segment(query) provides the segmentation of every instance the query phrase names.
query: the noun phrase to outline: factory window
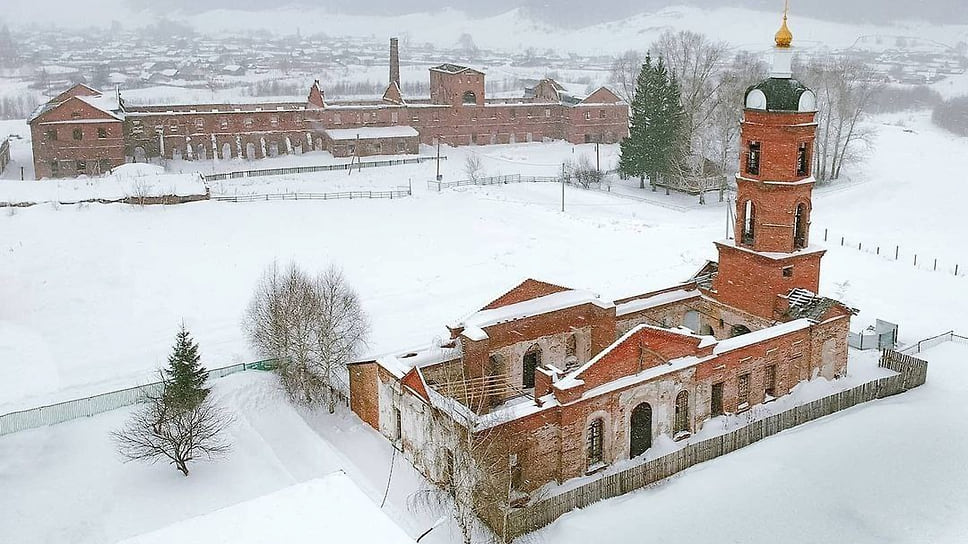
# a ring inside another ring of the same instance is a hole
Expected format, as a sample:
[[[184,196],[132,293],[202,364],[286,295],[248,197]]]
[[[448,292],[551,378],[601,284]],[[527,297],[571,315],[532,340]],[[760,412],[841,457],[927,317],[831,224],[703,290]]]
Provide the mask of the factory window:
[[[106,128],[98,128],[97,131],[97,135],[99,139],[104,139],[108,138],[108,133]]]
[[[83,133],[82,129],[78,128],[74,128],[76,129],[73,129],[72,136],[74,140],[82,140],[83,138]]]

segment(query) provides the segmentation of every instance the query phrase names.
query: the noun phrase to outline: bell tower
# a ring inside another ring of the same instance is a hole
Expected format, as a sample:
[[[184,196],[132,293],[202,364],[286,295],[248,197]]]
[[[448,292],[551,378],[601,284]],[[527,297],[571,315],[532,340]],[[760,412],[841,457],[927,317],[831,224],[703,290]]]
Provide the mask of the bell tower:
[[[736,176],[737,190],[734,239],[716,243],[719,255],[719,270],[713,285],[714,294],[722,302],[766,319],[781,319],[786,307],[783,298],[795,287],[816,293],[819,286],[820,261],[825,251],[809,245],[809,230],[814,180],[812,167],[816,128],[816,95],[792,76],[793,36],[787,25],[787,13],[785,9],[781,28],[775,35],[774,55],[770,78],[747,89],[741,126],[739,172]]]

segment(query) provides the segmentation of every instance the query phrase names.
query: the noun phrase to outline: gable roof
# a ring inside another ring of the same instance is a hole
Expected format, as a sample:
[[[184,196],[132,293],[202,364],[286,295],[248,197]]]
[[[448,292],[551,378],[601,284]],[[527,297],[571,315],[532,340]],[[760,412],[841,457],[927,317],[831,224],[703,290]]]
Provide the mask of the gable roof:
[[[321,109],[325,107],[324,94],[320,88],[319,80],[315,80],[310,90],[307,100],[308,104],[318,109]]]
[[[644,370],[695,355],[704,349],[710,350],[717,342],[714,337],[697,335],[683,329],[667,329],[642,324],[635,327],[586,363],[563,377],[554,384],[555,388],[562,390],[584,385],[593,387],[641,372]],[[589,375],[589,379],[595,383],[587,383],[582,375],[597,365],[603,368]],[[628,365],[631,360],[636,360],[640,363],[634,368]],[[649,363],[644,364],[647,356]]]
[[[572,290],[570,288],[550,283],[528,278],[496,299],[484,306],[481,310],[489,310],[517,303],[547,295]]]
[[[122,121],[124,117],[123,110],[119,104],[116,97],[106,97],[102,95],[80,95],[72,96],[60,103],[49,102],[33,112],[28,120],[28,125],[39,121],[43,121],[43,117],[62,108],[70,108],[83,110],[82,117],[78,120],[92,120],[101,119]]]
[[[382,99],[385,101],[390,102],[396,104],[404,104],[405,102],[403,98],[399,87],[396,81],[391,81],[384,93]]]
[[[428,391],[429,388],[426,383],[422,374],[419,369],[419,368],[415,367],[405,374],[401,380],[401,385],[409,390],[428,404],[432,404],[430,398]]]
[[[472,341],[480,341],[485,339],[489,336],[484,329],[493,326],[589,304],[605,309],[614,309],[614,303],[602,301],[598,295],[586,290],[565,290],[490,309],[480,310],[469,315],[459,322],[448,327],[453,333],[457,333]]]
[[[582,100],[581,104],[613,104],[622,103],[625,102],[612,91],[606,87],[600,87]]]

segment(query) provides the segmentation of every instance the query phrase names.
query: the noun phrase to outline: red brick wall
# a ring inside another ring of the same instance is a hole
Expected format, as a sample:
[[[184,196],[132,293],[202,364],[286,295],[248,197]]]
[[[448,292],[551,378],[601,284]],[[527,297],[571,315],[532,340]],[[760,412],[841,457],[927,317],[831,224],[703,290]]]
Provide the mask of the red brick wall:
[[[361,419],[375,429],[380,430],[379,386],[378,382],[379,378],[378,365],[374,362],[349,365],[350,391],[350,408]]]
[[[773,259],[749,251],[723,244],[717,244],[719,251],[719,272],[714,281],[715,295],[718,300],[727,305],[736,307],[757,316],[767,319],[777,319],[776,311],[780,307],[777,295],[786,294],[793,288],[803,288],[816,293],[819,288],[820,263],[823,252],[813,252],[806,254],[793,254],[783,259]],[[793,275],[789,277],[782,275],[785,267],[792,267]]]

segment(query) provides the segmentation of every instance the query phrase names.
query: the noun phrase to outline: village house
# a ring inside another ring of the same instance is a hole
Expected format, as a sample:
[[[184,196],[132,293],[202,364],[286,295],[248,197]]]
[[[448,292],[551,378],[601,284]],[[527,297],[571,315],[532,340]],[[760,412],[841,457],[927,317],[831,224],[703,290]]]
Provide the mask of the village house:
[[[125,162],[143,162],[155,158],[178,159],[255,159],[325,149],[338,156],[418,153],[419,144],[481,145],[552,140],[564,140],[574,143],[616,143],[628,135],[628,105],[604,86],[582,98],[561,91],[562,87],[550,79],[543,81],[525,97],[514,99],[488,99],[485,95],[485,73],[466,67],[446,63],[430,69],[430,99],[404,98],[401,89],[398,41],[391,38],[389,82],[383,97],[369,101],[329,102],[319,81],[313,82],[305,102],[126,106],[120,92],[106,94],[85,85],[76,85],[38,108],[27,120],[31,128],[35,174],[38,179],[103,173]]]
[[[434,418],[449,417],[480,443],[492,440],[486,466],[510,492],[503,503],[480,501],[480,515],[498,531],[502,509],[527,499],[536,492],[644,455],[660,440],[679,441],[695,433],[712,417],[740,413],[789,393],[799,383],[820,377],[833,381],[846,373],[848,327],[854,310],[837,301],[817,294],[823,250],[808,243],[814,181],[811,170],[816,128],[816,96],[791,76],[791,36],[785,23],[778,34],[771,76],[746,92],[741,128],[735,238],[716,242],[719,257],[682,283],[615,301],[603,300],[593,293],[529,279],[448,327],[451,337],[424,348],[392,353],[350,365],[350,407],[363,420],[395,443],[429,478],[446,485],[453,474],[454,445],[428,433]]]

